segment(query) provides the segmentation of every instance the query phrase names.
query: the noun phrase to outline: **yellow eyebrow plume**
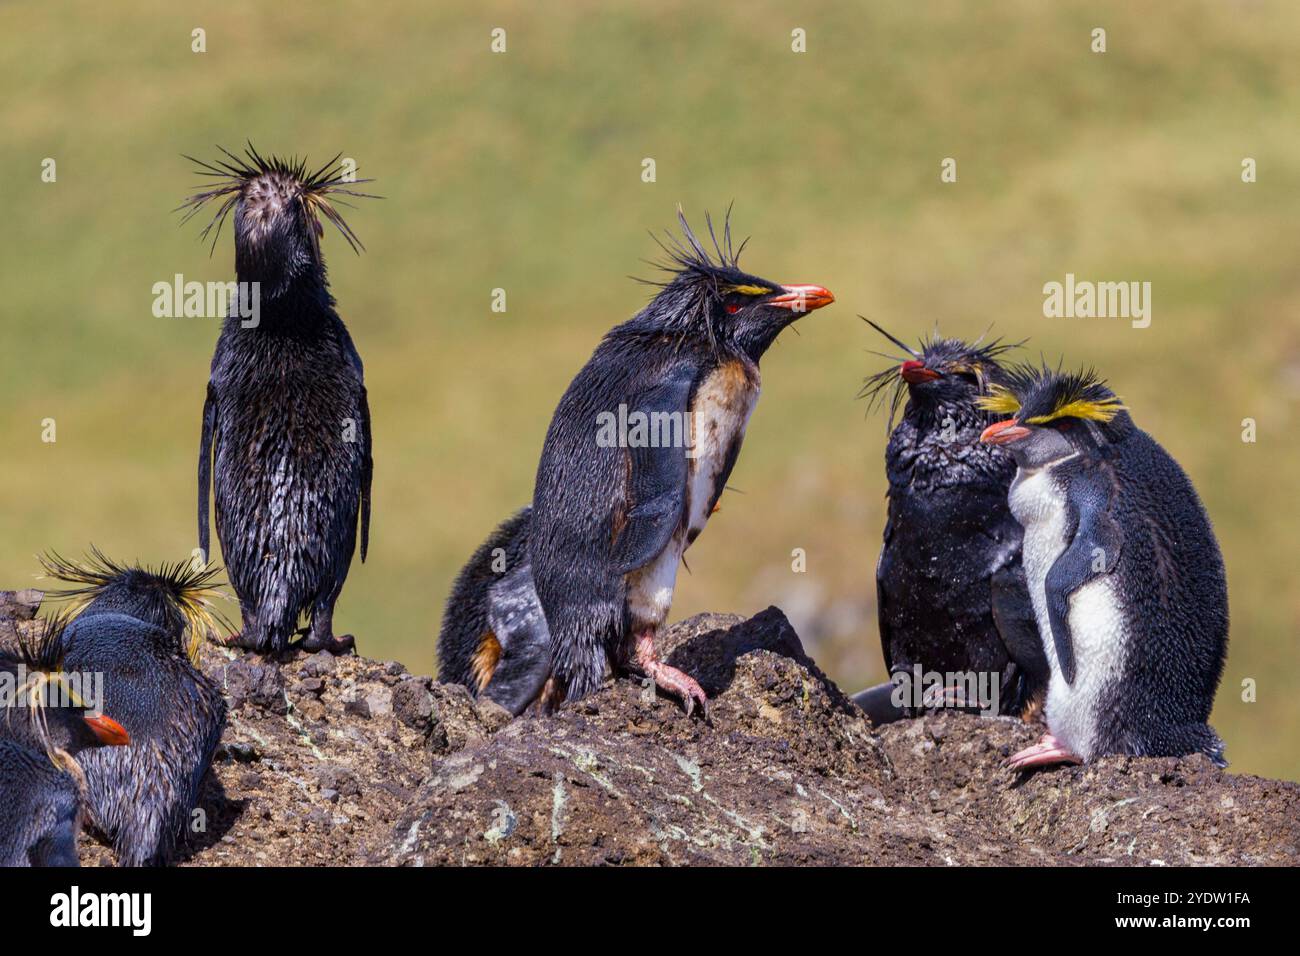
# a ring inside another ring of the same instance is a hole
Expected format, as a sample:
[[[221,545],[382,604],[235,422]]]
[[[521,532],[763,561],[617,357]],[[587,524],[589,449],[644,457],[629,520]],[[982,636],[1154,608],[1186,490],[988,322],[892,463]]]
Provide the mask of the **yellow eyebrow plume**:
[[[976,398],[976,404],[981,410],[1002,414],[1012,415],[1019,411],[1021,406],[1017,398],[1009,390],[1002,386],[993,385],[989,395]]]
[[[1104,423],[1109,422],[1125,407],[1118,398],[1113,396],[1097,401],[1080,399],[1065,404],[1053,410],[1050,414],[1037,416],[1025,420],[1030,424],[1043,424],[1058,419],[1067,417],[1099,421]]]
[[[769,288],[757,285],[730,285],[725,287],[724,291],[751,296],[760,296],[768,294],[775,290]]]

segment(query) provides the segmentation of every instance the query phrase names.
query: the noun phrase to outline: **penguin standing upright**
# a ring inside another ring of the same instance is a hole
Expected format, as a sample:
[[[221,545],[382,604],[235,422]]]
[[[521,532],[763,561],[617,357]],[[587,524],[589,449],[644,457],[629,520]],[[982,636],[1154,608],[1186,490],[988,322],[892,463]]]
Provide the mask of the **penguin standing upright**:
[[[551,642],[546,622],[533,582],[529,546],[531,508],[526,506],[497,528],[470,558],[458,576],[447,601],[438,644],[439,681],[467,686],[476,696],[488,697],[517,716],[537,699],[550,673]]]
[[[102,703],[85,698],[86,684],[93,684],[92,674],[69,676],[61,661],[63,618],[43,619],[39,636],[21,643],[18,654],[0,651],[0,867],[35,866],[78,866],[77,837],[83,824],[86,780],[77,759],[92,748],[129,745],[131,739],[122,726],[101,711]]]
[[[900,364],[868,377],[861,393],[874,402],[889,400],[891,433],[887,444],[888,516],[876,571],[879,630],[886,667],[895,681],[914,681],[915,670],[942,675],[966,675],[954,702],[984,709],[992,702],[968,700],[980,675],[995,675],[998,713],[1019,715],[1045,692],[1048,671],[1020,561],[1021,528],[1010,513],[1005,497],[1016,468],[1011,454],[998,446],[981,445],[977,438],[992,419],[974,403],[992,385],[1006,380],[998,358],[1013,346],[994,342],[982,344],[932,336],[914,350],[868,319],[867,322],[907,354]],[[877,724],[915,713],[913,703],[896,704],[895,683],[886,683],[854,696]],[[892,425],[905,393],[907,399],[897,426]]]
[[[304,163],[262,158],[249,145],[246,161],[226,152],[229,161],[198,164],[221,182],[187,200],[191,216],[210,201],[221,202],[204,235],[234,210],[235,268],[244,300],[230,309],[214,353],[204,409],[198,472],[199,545],[208,556],[208,502],[210,470],[215,494],[217,530],[230,579],[242,606],[243,628],[235,643],[261,652],[284,653],[304,614],[311,624],[301,647],[340,653],[354,646],[352,637],[333,635],[332,612],[348,574],[360,526],[361,561],[367,554],[372,470],[370,417],[361,360],[330,294],[320,244],[322,215],[336,226],[355,251],[360,243],[328,199],[334,194],[360,196],[335,160],[311,174]]]
[[[130,747],[84,754],[81,763],[86,776],[91,822],[113,846],[120,866],[151,866],[167,864],[185,833],[224,726],[227,707],[219,687],[196,667],[198,644],[204,635],[213,635],[217,618],[210,605],[216,569],[194,571],[185,563],[153,569],[118,565],[94,549],[88,561],[78,565],[53,555],[43,560],[48,575],[75,586],[50,594],[74,599],[79,608],[61,637],[65,668],[104,674],[104,706],[125,727],[134,742]]]
[[[582,697],[599,687],[608,667],[636,671],[683,699],[687,713],[708,700],[696,680],[660,660],[653,639],[669,613],[680,556],[702,531],[735,463],[760,387],[759,360],[780,332],[808,311],[830,304],[834,296],[820,285],[781,285],[740,271],[727,226],[721,243],[713,236],[714,258],[694,235],[679,211],[683,240],[666,243],[670,276],[646,308],[608,333],[563,396],[549,426],[537,473],[530,531],[531,572],[551,639],[551,676],[543,693],[548,702]]]
[[[1135,424],[1115,394],[1091,371],[1069,374],[1047,368],[1014,370],[1009,383],[980,402],[987,410],[1012,416],[987,427],[980,440],[1009,448],[1019,466],[1008,496],[1012,513],[1024,528],[1023,564],[1051,674],[1044,711],[1049,733],[1037,744],[1012,756],[1010,766],[1017,768],[1090,760],[1105,754],[1175,756],[1198,752],[1225,766],[1222,741],[1207,723],[1224,665],[1229,622],[1225,568],[1210,521],[1186,473],[1166,451]]]

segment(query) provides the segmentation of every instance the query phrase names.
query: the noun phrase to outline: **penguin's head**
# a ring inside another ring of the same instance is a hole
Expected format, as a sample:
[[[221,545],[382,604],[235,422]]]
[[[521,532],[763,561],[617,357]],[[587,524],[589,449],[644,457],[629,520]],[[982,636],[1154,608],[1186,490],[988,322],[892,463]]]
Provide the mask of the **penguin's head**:
[[[1045,367],[1018,367],[1008,372],[1007,383],[994,386],[989,395],[979,400],[980,408],[1005,417],[984,429],[980,439],[985,444],[1006,446],[1022,469],[1042,468],[1079,453],[1091,458],[1105,454],[1106,446],[1121,439],[1133,426],[1122,402],[1091,369],[1068,373]]]
[[[737,263],[746,243],[733,250],[728,213],[721,238],[716,235],[710,216],[705,216],[713,249],[711,253],[694,234],[679,207],[678,214],[681,238],[670,235],[659,242],[668,259],[658,265],[671,276],[667,281],[650,283],[661,289],[631,324],[640,329],[693,339],[710,347],[716,354],[742,354],[757,362],[781,332],[807,313],[835,302],[833,294],[820,285],[779,283],[742,271]]]
[[[249,143],[242,158],[222,148],[225,158],[207,162],[187,157],[198,166],[198,174],[217,179],[186,199],[181,208],[186,210],[185,222],[209,202],[217,202],[216,211],[202,234],[205,239],[211,231],[214,249],[224,220],[233,213],[237,272],[241,281],[259,283],[262,297],[276,297],[299,278],[314,276],[323,284],[326,276],[319,242],[325,232],[320,218],[329,219],[356,253],[364,247],[328,197],[336,194],[375,199],[352,188],[368,180],[359,180],[335,158],[313,172],[303,160],[261,156]]]
[[[89,553],[79,564],[52,552],[39,558],[46,576],[74,586],[48,592],[52,597],[69,599],[78,618],[102,614],[123,614],[151,625],[169,635],[175,647],[196,663],[199,645],[203,639],[218,641],[220,627],[231,628],[212,602],[226,596],[216,584],[220,568],[199,566],[190,560],[152,567],[119,564],[92,545]]]
[[[3,713],[0,732],[25,740],[45,751],[58,764],[88,748],[130,745],[130,736],[120,723],[103,712],[102,677],[95,673],[66,670],[63,649],[64,634],[69,622],[67,615],[61,614],[54,617],[39,619],[35,633],[20,640],[17,656],[0,655],[0,670],[16,678],[20,673],[23,679],[12,687],[13,694],[0,695]]]
[[[1021,343],[983,342],[983,336],[973,342],[939,336],[936,332],[920,340],[916,349],[909,346],[871,320],[861,317],[903,352],[903,356],[874,353],[890,359],[895,363],[866,378],[858,397],[868,398],[869,405],[890,403],[889,427],[891,431],[898,408],[906,397],[908,404],[905,412],[921,412],[939,408],[974,408],[977,399],[988,394],[991,387],[1004,381],[1005,376],[999,361],[1000,356]]]

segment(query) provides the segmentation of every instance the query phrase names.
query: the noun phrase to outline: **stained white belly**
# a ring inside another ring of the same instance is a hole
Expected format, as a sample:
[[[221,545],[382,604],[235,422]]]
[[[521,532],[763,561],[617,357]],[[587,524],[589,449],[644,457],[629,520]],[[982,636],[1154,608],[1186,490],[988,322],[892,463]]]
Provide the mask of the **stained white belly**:
[[[737,362],[717,369],[697,388],[690,424],[692,444],[689,454],[684,520],[660,555],[648,565],[628,576],[627,600],[633,627],[640,629],[658,627],[668,618],[681,556],[706,525],[711,513],[715,488],[733,445],[739,446],[760,392],[757,368],[746,369]]]
[[[1045,584],[1046,575],[1066,545],[1067,516],[1063,491],[1056,486],[1046,468],[1030,472],[1019,472],[1008,494],[1011,511],[1024,528],[1022,563],[1051,674],[1044,711],[1049,730],[1078,756],[1090,760],[1096,752],[1098,706],[1108,686],[1119,677],[1123,665],[1126,631],[1110,578],[1103,575],[1071,594],[1068,611],[1076,669],[1074,683],[1067,684],[1061,672],[1048,614]]]

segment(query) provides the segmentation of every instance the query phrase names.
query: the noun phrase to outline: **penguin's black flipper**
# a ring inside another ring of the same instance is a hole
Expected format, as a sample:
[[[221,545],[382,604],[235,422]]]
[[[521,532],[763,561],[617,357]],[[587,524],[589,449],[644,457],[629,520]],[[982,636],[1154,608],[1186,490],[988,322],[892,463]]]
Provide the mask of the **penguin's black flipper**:
[[[1034,609],[1022,565],[1018,562],[1000,567],[990,578],[992,614],[1000,636],[1014,665],[1018,681],[1008,682],[1013,693],[1010,710],[1004,708],[1002,712],[1020,712],[1045,689],[1050,678],[1050,669],[1043,646]]]
[[[885,570],[892,532],[892,521],[887,518],[883,536],[883,545],[877,561],[876,575],[878,627],[886,673],[892,673],[893,661],[892,643],[893,639],[892,627],[887,609],[888,588],[885,583]]]
[[[627,450],[630,460],[630,473],[627,484],[627,498],[630,504],[625,523],[614,544],[611,556],[618,573],[625,574],[643,567],[657,558],[681,523],[689,471],[685,447],[658,446],[643,443]],[[631,410],[644,413],[652,423],[663,414],[674,416],[666,420],[685,420],[694,377],[694,370],[680,363],[660,382],[629,405]]]
[[[1114,570],[1123,544],[1123,531],[1109,513],[1111,497],[1110,490],[1102,485],[1098,476],[1089,475],[1072,481],[1070,487],[1070,504],[1075,513],[1076,530],[1070,545],[1059,555],[1046,575],[1045,590],[1050,624],[1059,666],[1066,682],[1072,685],[1076,671],[1068,613],[1070,595],[1093,579]]]
[[[895,685],[892,681],[870,687],[851,696],[851,700],[865,712],[875,726],[883,725],[902,719],[908,715],[907,709],[894,704]]]
[[[363,447],[362,480],[359,514],[360,528],[360,558],[363,564],[367,555],[371,509],[371,488],[373,471],[371,424],[367,391],[363,384],[360,390],[360,409]]]
[[[487,619],[489,628],[502,648],[501,655],[489,681],[480,693],[516,715],[521,713],[539,696],[551,670],[551,642],[549,630],[533,584],[531,564],[522,564],[489,588]]]
[[[215,387],[209,380],[203,411],[201,439],[198,466],[198,517],[199,545],[206,561],[209,557],[210,532],[209,523],[209,498],[211,483],[212,445],[217,407]]]

